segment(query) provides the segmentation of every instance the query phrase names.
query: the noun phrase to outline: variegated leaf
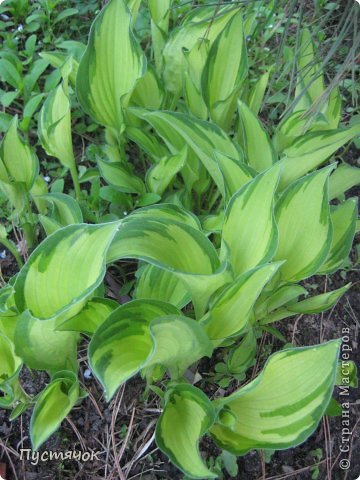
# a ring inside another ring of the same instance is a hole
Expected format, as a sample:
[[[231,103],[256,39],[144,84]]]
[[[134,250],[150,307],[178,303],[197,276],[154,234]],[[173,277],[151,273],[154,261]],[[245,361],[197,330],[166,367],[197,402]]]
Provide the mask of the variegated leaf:
[[[243,81],[247,73],[248,65],[246,45],[243,29],[242,11],[238,11],[231,19],[217,37],[211,47],[207,59],[202,76],[202,87],[203,95],[213,121],[227,131],[230,127],[236,107],[236,101]]]
[[[304,300],[300,302],[289,305],[287,308],[292,312],[304,314],[310,314],[319,313],[327,310],[333,307],[341,297],[345,293],[350,289],[352,283],[350,283],[336,290],[311,297]]]
[[[164,65],[163,75],[166,89],[174,95],[179,95],[182,91],[185,73],[187,67],[185,58],[182,53],[184,49],[191,50],[199,40],[207,36],[210,46],[219,34],[230,20],[236,13],[236,9],[228,6],[221,6],[219,10],[217,6],[208,6],[202,5],[201,8],[194,9],[185,17],[181,25],[173,29],[165,46],[163,51]],[[214,16],[214,12],[219,13]]]
[[[189,292],[184,283],[173,273],[150,264],[143,268],[140,276],[137,281],[136,286],[135,299],[149,299],[158,300],[170,303],[178,308],[182,308],[192,300]]]
[[[259,175],[242,187],[231,199],[226,211],[222,235],[222,256],[227,246],[229,250],[230,261],[235,273],[239,274],[256,266],[261,262],[265,262],[271,259],[275,252],[277,244],[277,230],[273,213],[273,200],[279,177],[279,168],[276,164],[274,167]]]
[[[217,253],[214,247],[202,232],[187,225],[168,220],[150,216],[141,218],[129,218],[121,226],[108,252],[108,262],[123,258],[134,258],[145,261],[174,273],[188,286],[198,316],[202,316],[208,301],[213,292],[231,278],[225,262],[221,267]]]
[[[126,106],[137,79],[145,75],[146,65],[145,57],[131,30],[131,15],[124,0],[110,0],[95,20],[92,26],[88,44],[79,66],[76,83],[77,96],[83,109],[99,123],[105,126],[114,128],[118,133],[123,127],[123,115],[122,108]]]
[[[321,266],[318,272],[321,274],[333,273],[342,266],[347,259],[350,253],[355,234],[357,217],[357,203],[356,199],[350,199],[337,206],[332,206],[330,211],[333,230],[332,242],[327,256],[324,263]]]
[[[41,244],[32,254],[18,276],[15,283],[15,299],[16,305],[20,312],[29,309],[34,316],[40,319],[52,318],[67,312],[74,314],[82,308],[82,303],[95,289],[101,282],[105,272],[105,260],[107,251],[120,223],[116,222],[106,224],[90,225],[82,224],[69,226],[57,231],[45,239]]]
[[[49,372],[54,372],[65,369],[77,370],[77,344],[79,336],[77,332],[58,332],[56,329],[56,320],[40,320],[31,316],[27,310],[19,318],[16,324],[14,341],[17,355],[22,358],[28,367],[37,370],[45,370]]]
[[[360,124],[351,127],[342,129],[307,133],[294,142],[291,147],[286,149],[280,163],[283,167],[279,186],[281,190],[294,181],[322,164],[342,146],[349,141],[358,135],[360,131]]]
[[[328,201],[328,177],[333,167],[326,167],[299,180],[288,187],[277,202],[275,211],[279,234],[279,242],[275,260],[287,260],[281,269],[282,280],[295,282],[308,277],[316,273],[328,254],[332,238],[332,229]]]
[[[99,327],[95,332],[89,346],[89,360],[92,369],[104,388],[107,400],[110,400],[120,385],[138,372],[144,367],[153,350],[153,343],[150,331],[151,320],[168,315],[176,315],[180,314],[177,308],[167,303],[153,300],[137,300],[121,306],[112,313]]]
[[[21,138],[18,132],[18,118],[15,116],[3,138],[0,148],[0,183],[3,182],[7,184],[15,182],[23,185],[27,191],[30,191],[38,174],[39,166],[38,158],[27,143]]]
[[[79,397],[80,391],[79,383],[76,375],[72,372],[63,371],[58,373],[53,377],[51,382],[41,393],[35,405],[31,419],[30,430],[30,435],[33,449],[36,450],[49,438],[51,434],[57,430],[62,422],[75,404]]]
[[[267,362],[261,374],[254,380],[227,397],[218,400],[214,403],[218,408],[222,408],[219,415],[219,421],[209,430],[220,447],[237,455],[243,455],[253,449],[283,449],[295,446],[306,440],[315,430],[330,401],[335,382],[340,342],[336,340],[320,345],[308,347],[286,349],[272,355]]]
[[[222,193],[224,193],[223,179],[217,163],[213,156],[214,150],[225,154],[237,160],[242,161],[242,156],[240,151],[225,133],[217,125],[203,121],[182,113],[166,112],[139,112],[142,118],[148,122],[164,140],[173,153],[179,152],[183,147],[185,142],[201,161],[215,182]]]
[[[253,311],[254,304],[267,282],[271,279],[278,269],[281,263],[275,264],[265,264],[255,268],[242,274],[232,283],[227,287],[223,289],[210,306],[209,312],[204,318],[204,328],[209,336],[213,340],[219,340],[243,333],[247,327],[249,319]]]
[[[269,168],[275,163],[277,159],[269,137],[259,120],[245,103],[238,101],[239,123],[239,142],[244,149],[248,163],[256,171],[260,172]]]
[[[165,408],[157,424],[156,431],[156,442],[158,446],[171,460],[180,469],[189,477],[198,479],[211,478],[215,478],[218,476],[207,468],[199,453],[199,441],[201,437],[209,428],[213,423],[215,419],[215,411],[210,401],[202,391],[193,386],[186,384],[178,384],[169,391],[167,395]]]

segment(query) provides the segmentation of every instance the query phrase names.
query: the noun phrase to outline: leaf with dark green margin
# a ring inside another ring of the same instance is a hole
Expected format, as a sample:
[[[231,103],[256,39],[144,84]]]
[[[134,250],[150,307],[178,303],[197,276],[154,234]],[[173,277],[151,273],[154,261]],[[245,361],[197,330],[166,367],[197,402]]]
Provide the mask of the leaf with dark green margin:
[[[63,371],[57,373],[52,379],[51,383],[42,391],[35,405],[31,419],[30,428],[30,436],[33,449],[36,450],[58,429],[62,422],[74,406],[79,397],[80,390],[78,380],[75,374],[69,371]]]
[[[24,312],[19,318],[16,325],[14,342],[17,355],[22,358],[25,364],[30,368],[38,370],[45,370],[50,372],[54,372],[65,369],[77,371],[77,344],[79,336],[77,332],[58,332],[56,328],[56,320],[40,320],[31,316],[28,312]]]
[[[76,82],[76,92],[82,108],[100,124],[120,131],[123,125],[123,118],[122,107],[126,105],[137,80],[145,74],[146,68],[146,58],[131,29],[131,16],[128,8],[124,0],[110,0],[96,18],[90,31],[89,42],[80,62]]]
[[[174,305],[178,308],[182,308],[188,304],[191,300],[190,294],[184,283],[173,273],[150,264],[151,265],[146,265],[136,283],[135,299],[149,299],[158,300],[170,303]]]
[[[338,205],[330,207],[330,212],[333,230],[332,242],[326,259],[318,271],[319,274],[327,274],[332,273],[339,269],[347,260],[351,251],[356,229],[357,213],[357,199],[350,199]]]
[[[180,315],[179,309],[169,304],[153,300],[135,300],[119,307],[103,322],[95,332],[89,345],[89,362],[94,373],[101,383],[105,390],[105,394],[108,401],[112,398],[118,387],[128,379],[133,376],[144,367],[149,356],[154,349],[149,326],[153,319],[168,315]]]
[[[227,247],[229,249],[230,261],[236,275],[255,267],[256,265],[269,261],[274,254],[277,246],[277,229],[274,217],[274,197],[278,182],[280,170],[278,164],[258,176],[245,185],[231,198],[225,214],[225,219],[222,234],[222,244],[221,255],[223,256]]]
[[[89,334],[93,334],[96,330],[105,320],[119,305],[116,301],[106,298],[101,298],[93,297],[78,314],[70,318],[57,326],[56,330],[61,331],[75,331]]]
[[[316,273],[328,254],[332,238],[332,229],[328,201],[328,177],[334,166],[330,166],[308,175],[290,185],[284,192],[276,204],[275,213],[279,235],[278,249],[275,256],[275,260],[287,260],[281,269],[282,280],[294,282],[304,279]]]
[[[271,355],[262,372],[257,378],[227,397],[215,401],[214,406],[220,409],[219,420],[209,431],[220,447],[237,455],[243,455],[253,449],[285,449],[301,444],[314,432],[330,401],[335,383],[340,343],[338,339],[323,344],[309,347],[286,349]]]
[[[150,331],[154,345],[153,352],[146,363],[146,367],[148,367],[159,364],[164,366],[169,369],[171,377],[177,379],[184,374],[186,368],[194,363],[204,356],[211,357],[213,346],[209,338],[200,324],[196,321],[180,315],[168,315],[152,321],[150,325]]]
[[[106,255],[109,247],[119,226],[119,222],[91,225],[83,224],[67,226],[57,231],[45,239],[33,252],[17,277],[15,284],[15,303],[20,312],[29,309],[34,317],[41,319],[52,318],[69,310],[84,301],[96,288],[101,282],[104,276],[106,268]],[[78,312],[71,311],[73,315]]]
[[[156,442],[161,451],[165,453],[175,465],[183,471],[188,477],[198,479],[215,478],[218,476],[208,469],[200,455],[199,448],[199,440],[211,426],[215,419],[215,411],[210,401],[202,391],[193,386],[186,384],[178,384],[167,392],[166,397],[166,404],[163,412],[156,426]]]

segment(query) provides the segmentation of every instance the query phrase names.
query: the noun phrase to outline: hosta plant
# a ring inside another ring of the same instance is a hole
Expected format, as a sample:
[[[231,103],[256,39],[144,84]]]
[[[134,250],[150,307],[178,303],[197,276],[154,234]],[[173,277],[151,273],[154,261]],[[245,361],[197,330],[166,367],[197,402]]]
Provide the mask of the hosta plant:
[[[157,446],[190,478],[216,478],[199,453],[199,439],[208,434],[220,448],[240,456],[254,449],[283,449],[298,445],[314,432],[330,401],[336,380],[340,339],[298,348],[288,345],[269,356],[259,376],[227,395],[213,399],[187,380],[203,357],[211,358],[214,352],[227,352],[227,365],[232,378],[243,378],[257,357],[257,340],[265,330],[282,337],[273,324],[292,315],[326,312],[351,286],[311,297],[302,282],[309,277],[334,273],[348,260],[356,228],[357,210],[355,199],[345,199],[344,192],[358,182],[359,170],[344,163],[338,166],[331,156],[359,133],[359,126],[340,126],[341,106],[339,91],[331,94],[321,114],[310,122],[305,111],[324,93],[324,84],[314,80],[313,47],[309,31],[302,34],[298,84],[303,88],[296,110],[269,134],[257,116],[268,76],[262,77],[253,85],[249,80],[245,35],[251,35],[254,19],[244,8],[225,5],[217,12],[212,5],[190,11],[179,27],[169,31],[170,2],[149,2],[154,53],[147,58],[132,30],[138,2],[110,0],[93,23],[86,49],[77,68],[76,82],[72,81],[72,59],[65,59],[62,67],[63,81],[48,97],[39,116],[39,135],[46,152],[68,167],[75,182],[77,196],[81,198],[71,140],[69,95],[74,88],[82,109],[104,128],[104,144],[94,147],[98,175],[131,211],[119,216],[114,209],[99,223],[82,223],[87,210],[67,194],[44,192],[33,196],[46,237],[18,273],[0,293],[1,391],[0,405],[12,409],[12,419],[34,403],[30,433],[34,450],[41,446],[84,395],[78,380],[77,346],[81,335],[89,338],[88,361],[109,402],[122,384],[138,373],[161,398],[162,410],[156,429]],[[122,305],[106,297],[104,278],[107,266],[124,259],[138,259],[139,265],[131,301]],[[50,373],[50,382],[35,399],[22,390],[18,376],[23,365]],[[8,180],[6,157],[1,181],[15,189],[19,182],[27,192],[36,178]],[[127,156],[129,144],[135,148],[147,168],[142,170]]]

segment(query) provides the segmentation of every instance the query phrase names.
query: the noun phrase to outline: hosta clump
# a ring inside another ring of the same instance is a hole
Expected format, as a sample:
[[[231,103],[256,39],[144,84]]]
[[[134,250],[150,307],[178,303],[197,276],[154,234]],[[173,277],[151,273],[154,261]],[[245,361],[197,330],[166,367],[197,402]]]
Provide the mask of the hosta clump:
[[[244,41],[252,26],[246,11],[225,6],[214,20],[214,6],[191,11],[180,28],[168,33],[169,2],[150,2],[155,65],[147,64],[145,55],[131,30],[134,21],[124,0],[111,0],[94,22],[86,49],[78,68],[76,95],[85,112],[106,128],[105,143],[96,149],[99,174],[116,192],[124,194],[133,207],[155,198],[159,204],[136,209],[122,219],[112,213],[104,223],[83,224],[83,211],[71,196],[59,193],[33,195],[41,207],[39,219],[48,237],[36,248],[17,276],[0,293],[0,340],[4,345],[0,388],[4,393],[2,405],[13,410],[13,417],[35,402],[31,425],[32,447],[39,448],[84,394],[78,382],[77,346],[80,334],[90,337],[88,360],[109,401],[124,382],[140,372],[149,387],[162,380],[163,410],[155,430],[159,448],[190,478],[216,478],[199,454],[199,439],[208,433],[220,448],[241,456],[253,449],[284,449],[300,444],[315,430],[330,401],[336,380],[339,340],[298,348],[288,346],[270,356],[258,377],[228,395],[211,401],[201,389],[187,382],[185,372],[204,357],[211,357],[215,349],[229,350],[228,367],[234,378],[243,378],[256,357],[257,338],[274,322],[298,314],[318,313],[330,309],[350,286],[311,297],[300,282],[312,276],[331,273],[340,268],[348,258],[356,228],[357,209],[355,199],[344,200],[344,192],[357,182],[358,170],[349,166],[326,162],[335,151],[359,133],[359,127],[338,127],[340,112],[338,95],[332,95],[316,123],[304,123],[304,112],[319,95],[319,84],[303,72],[300,79],[308,93],[291,116],[282,122],[270,138],[257,116],[265,76],[251,88],[247,75],[249,62]],[[66,60],[64,82],[49,97],[40,116],[40,135],[47,151],[69,168],[77,184],[70,138],[67,87],[71,60]],[[122,306],[105,297],[104,280],[107,265],[126,259],[140,260],[132,300]],[[31,399],[22,391],[18,376],[23,363],[30,368],[47,371],[52,379],[37,399]],[[134,172],[126,156],[125,144],[132,142],[151,164],[147,172]],[[300,63],[310,62],[312,46],[306,31],[300,40],[306,52]],[[55,108],[58,95],[65,96],[64,112]],[[133,1],[128,4],[137,15]],[[56,404],[56,415],[49,413]]]

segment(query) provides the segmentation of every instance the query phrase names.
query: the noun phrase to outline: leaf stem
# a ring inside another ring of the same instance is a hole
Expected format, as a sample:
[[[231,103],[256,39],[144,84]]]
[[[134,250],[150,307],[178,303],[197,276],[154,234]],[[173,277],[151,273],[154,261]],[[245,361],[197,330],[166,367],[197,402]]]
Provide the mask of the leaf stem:
[[[0,241],[1,244],[13,255],[16,260],[19,267],[20,268],[22,268],[23,264],[22,260],[17,249],[15,244],[13,242],[6,238],[1,238]]]
[[[76,166],[70,168],[70,172],[72,179],[75,191],[75,195],[77,200],[80,201],[81,197],[81,192],[78,174]]]

